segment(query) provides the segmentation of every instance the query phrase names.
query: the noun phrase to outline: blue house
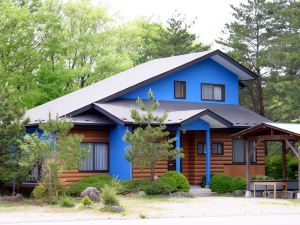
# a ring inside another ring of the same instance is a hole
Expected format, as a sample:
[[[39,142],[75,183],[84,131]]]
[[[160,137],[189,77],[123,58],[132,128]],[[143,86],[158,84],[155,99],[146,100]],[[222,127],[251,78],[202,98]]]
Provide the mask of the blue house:
[[[210,181],[210,175],[216,173],[224,173],[235,176],[245,176],[245,143],[238,139],[232,139],[232,135],[247,128],[269,120],[239,105],[239,90],[245,86],[241,82],[256,79],[257,75],[219,50],[214,50],[152,60],[86,87],[36,107],[27,111],[25,116],[31,119],[27,129],[35,129],[40,121],[47,121],[49,115],[68,118],[75,124],[71,132],[83,134],[83,145],[90,144],[94,147],[87,158],[78,168],[63,173],[61,178],[65,184],[69,184],[83,177],[95,175],[101,173],[107,173],[120,179],[138,179],[150,176],[150,171],[146,169],[142,170],[135,168],[124,158],[125,148],[128,144],[121,139],[127,129],[131,129],[134,125],[130,113],[132,107],[137,107],[136,98],[147,99],[147,94],[150,88],[160,103],[160,107],[155,113],[159,114],[168,113],[166,124],[171,134],[177,137],[176,146],[184,149],[184,158],[176,160],[163,160],[156,165],[155,174],[159,176],[168,170],[175,170],[184,174],[191,184],[200,184],[205,176],[207,185]],[[264,175],[265,145],[260,143],[257,147],[253,142],[251,149],[251,175]]]

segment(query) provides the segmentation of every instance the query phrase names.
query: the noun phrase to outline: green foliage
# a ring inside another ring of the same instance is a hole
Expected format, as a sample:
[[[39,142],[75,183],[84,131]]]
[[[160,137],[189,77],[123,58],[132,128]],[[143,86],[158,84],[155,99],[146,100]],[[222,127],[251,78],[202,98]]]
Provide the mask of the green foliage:
[[[19,164],[22,159],[21,151],[20,146],[20,137],[25,134],[24,125],[29,121],[22,119],[24,111],[20,104],[20,99],[14,96],[14,88],[6,84],[0,83],[0,149],[0,163],[1,161],[0,170],[0,182],[4,182],[8,181],[13,183],[13,194],[15,193],[15,189],[16,185],[21,183],[25,181],[28,177],[29,172],[32,168],[30,167]],[[1,70],[0,72],[0,79],[1,77]]]
[[[214,174],[211,179],[210,183],[210,187],[212,191],[218,193],[222,194],[227,192],[231,192],[231,177],[227,175],[223,174]]]
[[[100,191],[106,184],[111,185],[113,180],[112,177],[105,175],[101,175],[99,176],[92,176],[84,178],[79,181],[72,184],[66,189],[66,193],[67,195],[76,196],[80,196],[81,192],[85,190],[88,187],[94,187],[98,189]]]
[[[270,181],[274,180],[274,178],[269,176],[257,175],[259,176],[253,176],[250,178],[252,182],[253,181],[255,180],[262,181]]]
[[[47,193],[47,191],[43,184],[41,184],[41,183],[37,185],[33,190],[31,194],[33,197],[33,198],[37,199],[42,200],[46,199]]]
[[[101,190],[101,198],[105,206],[114,206],[119,205],[119,201],[117,196],[115,188],[112,187],[106,184]]]
[[[93,202],[88,196],[84,196],[81,201],[81,204],[85,206],[89,206],[93,204]]]
[[[75,206],[75,202],[71,197],[65,196],[59,200],[59,205],[62,207],[73,207]]]
[[[78,167],[80,160],[84,159],[89,151],[81,147],[81,136],[77,135],[70,135],[69,132],[73,125],[72,123],[58,118],[52,120],[50,115],[47,123],[40,123],[39,128],[45,132],[40,139],[37,134],[27,135],[24,136],[20,147],[22,151],[22,153],[20,165],[30,167],[33,165],[41,165],[42,169],[42,178],[40,181],[46,190],[47,197],[47,201],[57,201],[59,194],[63,191],[63,187],[60,181],[59,176],[63,169],[69,169]]]
[[[247,187],[246,180],[244,177],[232,177],[231,179],[230,192],[233,192],[237,190],[246,190]]]
[[[210,183],[210,187],[212,191],[220,194],[229,193],[233,192],[237,190],[246,190],[246,181],[244,177],[233,177],[220,173],[221,174],[216,174],[212,175],[211,181]]]
[[[190,188],[190,185],[186,177],[182,174],[175,171],[167,171],[169,172],[165,172],[159,179],[161,181],[170,185],[174,190],[170,191],[173,192],[177,192],[179,191],[188,192]]]
[[[266,175],[274,178],[275,179],[282,179],[282,155],[277,153],[266,156],[265,162],[266,166]],[[288,154],[286,158],[286,175],[287,179],[296,179],[297,177],[298,165],[298,161],[297,157],[293,156],[292,156]]]
[[[168,158],[174,158],[183,157],[182,149],[174,148],[173,143],[177,138],[168,139],[169,133],[166,129],[166,127],[163,123],[167,117],[166,113],[160,116],[153,113],[159,108],[159,102],[154,100],[153,94],[150,89],[148,95],[149,99],[148,104],[144,103],[141,99],[136,100],[140,108],[140,111],[134,108],[131,111],[131,116],[135,124],[140,126],[132,131],[127,130],[122,140],[129,142],[130,146],[125,148],[126,152],[125,158],[133,164],[141,169],[150,168],[151,174],[151,178],[154,179],[154,168],[157,162],[163,159]]]
[[[168,194],[172,192],[173,192],[174,188],[170,184],[165,182],[161,180],[144,180],[143,183],[142,181],[138,187],[139,191],[143,191],[148,195],[155,195],[164,194]]]

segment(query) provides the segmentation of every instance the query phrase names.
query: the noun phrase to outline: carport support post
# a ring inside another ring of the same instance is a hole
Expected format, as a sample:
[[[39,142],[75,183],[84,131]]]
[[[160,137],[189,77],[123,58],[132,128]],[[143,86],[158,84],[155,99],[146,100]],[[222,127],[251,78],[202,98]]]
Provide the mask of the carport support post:
[[[180,134],[180,129],[181,131],[180,127],[177,127],[176,132],[176,148],[181,148],[180,137],[181,139]],[[176,160],[176,170],[179,174],[181,171],[181,160],[182,159],[178,158]]]
[[[286,179],[286,145],[285,141],[282,141],[282,175],[284,182]]]
[[[245,196],[245,197],[249,198],[251,197],[250,182],[250,154],[249,141],[247,140],[245,141],[245,145],[246,161],[246,176],[247,190]]]
[[[297,199],[300,199],[300,145],[298,148],[298,188]]]
[[[206,145],[206,185],[204,185],[208,188],[210,184],[210,175],[211,177],[210,170],[210,129],[207,129],[206,132],[206,143],[205,141]]]

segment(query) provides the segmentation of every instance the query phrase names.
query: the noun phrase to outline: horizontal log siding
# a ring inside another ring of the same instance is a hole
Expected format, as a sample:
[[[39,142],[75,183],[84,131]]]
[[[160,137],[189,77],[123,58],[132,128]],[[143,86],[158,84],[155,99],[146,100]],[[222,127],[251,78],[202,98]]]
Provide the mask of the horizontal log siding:
[[[109,143],[109,129],[100,129],[82,128],[78,128],[74,127],[70,132],[70,134],[79,134],[83,136],[83,142],[105,142]],[[60,177],[60,178],[64,185],[68,186],[69,185],[80,180],[81,179],[85,177],[94,176],[102,174],[106,174],[108,173],[103,173],[83,172],[79,172],[78,169],[74,169],[70,170],[64,170]]]

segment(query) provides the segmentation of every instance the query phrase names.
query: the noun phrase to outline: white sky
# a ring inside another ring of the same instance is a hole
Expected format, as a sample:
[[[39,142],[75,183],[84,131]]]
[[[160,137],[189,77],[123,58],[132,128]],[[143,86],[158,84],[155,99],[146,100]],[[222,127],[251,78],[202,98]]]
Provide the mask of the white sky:
[[[214,48],[220,47],[214,43],[214,40],[221,36],[221,32],[224,27],[225,23],[229,22],[232,18],[230,4],[237,6],[240,2],[246,2],[246,0],[91,0],[95,3],[103,3],[111,9],[111,12],[118,12],[118,15],[125,21],[141,16],[151,17],[157,21],[165,22],[176,10],[186,15],[187,20],[190,21],[197,17],[196,23],[192,29],[192,31],[199,35],[200,40],[207,44],[212,43]]]

